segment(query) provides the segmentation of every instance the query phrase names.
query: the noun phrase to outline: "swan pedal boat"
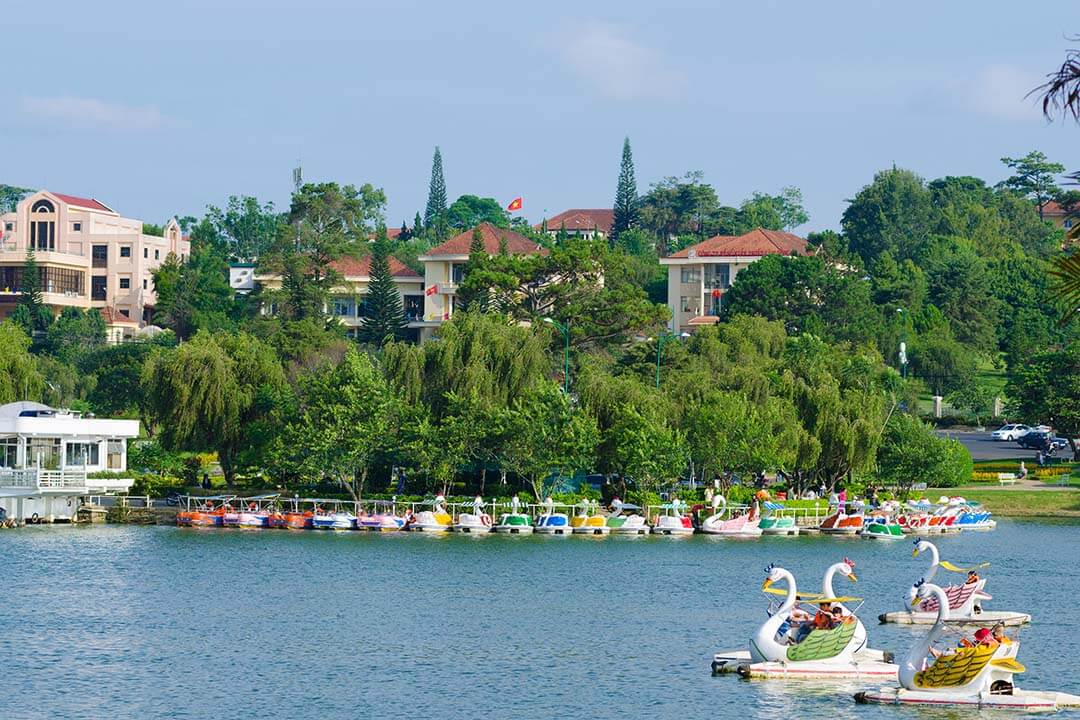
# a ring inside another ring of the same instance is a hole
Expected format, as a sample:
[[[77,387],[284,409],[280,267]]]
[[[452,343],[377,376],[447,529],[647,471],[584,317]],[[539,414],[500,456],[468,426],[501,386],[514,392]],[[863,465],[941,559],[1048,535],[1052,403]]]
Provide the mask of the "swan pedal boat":
[[[1020,690],[1014,686],[1014,675],[1025,672],[1026,668],[1016,659],[1020,644],[1017,639],[959,648],[936,657],[929,665],[926,661],[934,644],[944,635],[949,614],[949,602],[944,589],[922,579],[910,590],[908,604],[916,608],[934,599],[937,610],[934,626],[911,649],[899,666],[899,686],[881,687],[857,693],[853,698],[860,703],[948,705],[1009,709],[1050,711],[1068,707],[1080,707],[1080,696],[1057,692]]]
[[[659,535],[676,536],[692,535],[695,531],[690,517],[682,514],[680,509],[687,506],[674,497],[671,502],[660,506],[659,510],[664,510],[666,514],[655,516],[650,533]]]
[[[701,532],[708,534],[735,537],[757,537],[762,536],[761,519],[758,515],[756,506],[746,513],[736,516],[732,515],[726,520],[722,519],[729,511],[726,499],[723,495],[717,494],[712,501],[713,514],[701,521]]]
[[[497,524],[492,527],[493,532],[501,534],[517,534],[521,535],[532,534],[534,529],[530,517],[526,514],[510,512],[512,513],[504,513]]]
[[[611,534],[622,535],[646,535],[650,533],[650,528],[647,523],[645,517],[636,512],[642,509],[636,505],[624,503],[617,498],[612,504],[613,513],[607,517],[606,524]]]
[[[609,534],[611,530],[606,523],[607,518],[599,514],[589,515],[591,516],[577,515],[571,519],[572,534],[605,535]]]
[[[566,536],[572,534],[572,528],[570,520],[566,514],[553,512],[539,515],[534,526],[534,534]]]
[[[948,585],[941,589],[948,600],[948,614],[944,622],[953,625],[962,625],[990,627],[1000,623],[1008,627],[1019,626],[1031,622],[1030,614],[1010,611],[990,611],[982,609],[981,602],[993,598],[985,590],[986,578],[980,578],[978,582]],[[878,618],[880,623],[889,623],[915,625],[933,625],[937,620],[936,598],[932,596],[922,604],[921,610],[907,607],[903,610],[883,613]],[[932,580],[939,568],[962,574],[974,569],[985,567],[986,563],[970,568],[959,567],[941,559],[937,548],[931,541],[920,539],[915,541],[915,547],[911,556],[916,557],[922,552],[928,552],[931,557],[931,564],[923,580],[927,582]]]
[[[461,513],[452,527],[452,531],[470,534],[489,534],[492,530],[492,525],[490,516],[485,513]]]
[[[847,612],[844,621],[831,630],[814,629],[799,643],[792,645],[780,643],[776,638],[799,597],[807,598],[816,603],[829,601],[844,609],[843,602],[852,598],[838,598],[833,594],[832,579],[839,571],[854,581],[855,577],[850,560],[831,565],[825,575],[822,595],[798,594],[793,575],[785,569],[769,565],[763,590],[769,593],[771,584],[782,581],[786,583],[785,601],[761,627],[750,641],[750,651],[723,652],[715,654],[712,665],[712,674],[736,673],[745,678],[796,680],[813,680],[892,679],[897,677],[897,666],[891,662],[891,655],[883,651],[868,648],[865,628],[853,613]]]

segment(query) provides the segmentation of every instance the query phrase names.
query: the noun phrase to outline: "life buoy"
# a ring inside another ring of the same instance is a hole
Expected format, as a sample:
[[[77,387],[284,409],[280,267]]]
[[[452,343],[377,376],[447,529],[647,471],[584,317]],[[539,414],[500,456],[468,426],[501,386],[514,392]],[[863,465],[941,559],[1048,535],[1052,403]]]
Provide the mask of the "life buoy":
[[[30,523],[33,524],[40,524],[40,519],[39,515],[36,512],[31,515],[30,519]]]
[[[492,520],[490,516],[484,513],[481,517],[481,521],[483,525],[488,526],[492,525]]]

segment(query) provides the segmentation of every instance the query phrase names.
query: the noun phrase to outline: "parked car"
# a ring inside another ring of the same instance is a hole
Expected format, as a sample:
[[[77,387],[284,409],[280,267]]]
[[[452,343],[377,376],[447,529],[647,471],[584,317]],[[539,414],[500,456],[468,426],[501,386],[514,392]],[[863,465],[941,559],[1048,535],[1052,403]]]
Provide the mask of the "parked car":
[[[991,433],[992,439],[996,441],[1015,441],[1032,430],[1029,426],[1021,424],[1006,424]]]
[[[1053,450],[1058,451],[1069,446],[1067,438],[1057,437],[1048,432],[1033,430],[1019,437],[1016,441],[1020,447],[1031,449],[1042,449],[1049,445]]]

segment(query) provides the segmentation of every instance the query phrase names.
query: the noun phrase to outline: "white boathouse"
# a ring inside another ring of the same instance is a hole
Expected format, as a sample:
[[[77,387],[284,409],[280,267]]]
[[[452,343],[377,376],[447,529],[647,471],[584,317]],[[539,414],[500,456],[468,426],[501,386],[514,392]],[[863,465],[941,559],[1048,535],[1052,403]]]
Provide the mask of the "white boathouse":
[[[129,491],[132,483],[130,478],[91,478],[92,474],[104,471],[121,473],[127,470],[127,442],[139,435],[139,420],[96,418],[30,401],[22,401],[0,405],[0,505],[6,518],[22,522],[49,522],[74,520],[83,497]]]

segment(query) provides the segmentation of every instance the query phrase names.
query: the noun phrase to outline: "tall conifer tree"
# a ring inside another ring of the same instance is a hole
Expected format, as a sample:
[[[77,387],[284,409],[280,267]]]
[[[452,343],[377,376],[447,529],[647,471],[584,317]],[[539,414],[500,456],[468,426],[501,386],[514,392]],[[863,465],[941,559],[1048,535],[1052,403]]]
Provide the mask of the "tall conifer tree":
[[[366,297],[368,312],[359,329],[358,337],[361,341],[381,346],[387,342],[404,338],[407,323],[400,294],[391,274],[390,263],[390,245],[385,228],[381,228],[373,248],[371,261],[370,280]]]
[[[625,137],[615,199],[613,224],[610,242],[613,247],[621,232],[632,228],[637,224],[638,214],[638,197],[632,153],[629,138]]]
[[[52,320],[51,313],[44,303],[42,295],[42,287],[40,269],[36,262],[36,256],[32,246],[28,248],[22,275],[18,305],[25,306],[28,311],[20,314],[23,322],[29,322],[30,326],[25,329],[32,333],[46,330]]]
[[[424,216],[424,225],[434,232],[436,241],[444,239],[446,227],[446,213],[448,206],[442,159],[440,147],[436,146],[433,158],[431,174],[429,185],[429,194]]]

